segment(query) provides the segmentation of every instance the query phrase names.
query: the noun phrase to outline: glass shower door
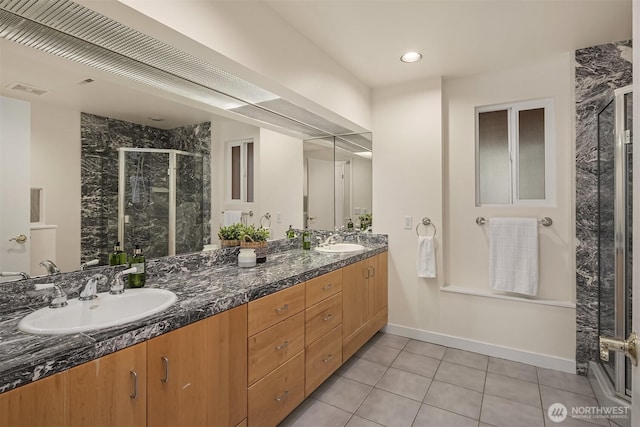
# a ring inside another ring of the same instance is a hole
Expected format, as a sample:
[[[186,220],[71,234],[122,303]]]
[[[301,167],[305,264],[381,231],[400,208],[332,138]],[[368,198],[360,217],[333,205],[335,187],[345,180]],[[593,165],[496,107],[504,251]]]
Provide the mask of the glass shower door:
[[[197,252],[203,249],[204,221],[203,166],[203,159],[201,155],[181,152],[176,152],[175,156],[176,200],[176,215],[175,254]]]

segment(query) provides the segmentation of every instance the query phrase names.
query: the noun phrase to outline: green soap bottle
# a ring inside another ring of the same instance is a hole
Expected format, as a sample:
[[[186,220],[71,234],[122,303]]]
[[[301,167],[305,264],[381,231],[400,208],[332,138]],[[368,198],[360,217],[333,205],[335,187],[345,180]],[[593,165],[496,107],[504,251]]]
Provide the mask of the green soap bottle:
[[[109,265],[112,266],[118,265],[122,265],[127,263],[127,258],[126,253],[124,253],[121,249],[120,242],[117,242],[112,253],[109,254]]]
[[[295,232],[292,227],[292,225],[290,225],[289,228],[286,233],[286,237],[289,239],[291,239],[295,238]]]
[[[302,245],[304,250],[310,250],[311,246],[311,232],[307,229],[305,229],[302,235]]]
[[[347,228],[349,230],[353,230],[354,228],[354,224],[351,218],[348,219]]]
[[[137,267],[137,272],[128,275],[129,288],[140,288],[144,286],[146,278],[145,267],[145,258],[141,249],[136,244],[133,255],[129,259],[129,267]]]

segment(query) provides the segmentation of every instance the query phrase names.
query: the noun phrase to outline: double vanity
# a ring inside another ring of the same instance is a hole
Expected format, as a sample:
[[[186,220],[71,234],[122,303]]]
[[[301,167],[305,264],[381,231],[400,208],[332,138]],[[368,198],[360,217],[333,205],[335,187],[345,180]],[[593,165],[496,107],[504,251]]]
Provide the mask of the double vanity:
[[[387,236],[364,235],[357,238],[363,249],[344,248],[325,251],[304,251],[296,243],[271,244],[267,263],[248,269],[235,266],[236,251],[228,249],[189,256],[173,257],[150,264],[146,290],[161,289],[173,292],[178,299],[163,311],[142,319],[106,328],[65,335],[37,335],[24,333],[16,328],[20,321],[44,305],[36,306],[41,291],[25,290],[31,299],[28,306],[0,314],[0,426],[72,426],[81,425],[126,426],[275,426],[387,323]]]

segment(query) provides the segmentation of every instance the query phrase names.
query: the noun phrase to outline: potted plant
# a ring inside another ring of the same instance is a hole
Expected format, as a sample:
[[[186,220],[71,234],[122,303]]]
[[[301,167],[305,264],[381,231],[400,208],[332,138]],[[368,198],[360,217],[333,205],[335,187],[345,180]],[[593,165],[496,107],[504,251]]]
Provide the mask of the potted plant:
[[[239,238],[240,240],[240,247],[245,248],[254,249],[256,254],[256,260],[258,263],[262,263],[266,261],[267,249],[267,240],[270,234],[269,230],[261,227],[256,228],[254,224],[242,227]]]
[[[366,230],[368,227],[372,225],[372,214],[368,213],[370,214],[365,214],[359,215],[360,224],[362,230]]]
[[[240,243],[240,237],[243,227],[241,223],[238,223],[227,226],[221,226],[218,233],[218,237],[220,238],[222,247],[229,247],[238,246]]]

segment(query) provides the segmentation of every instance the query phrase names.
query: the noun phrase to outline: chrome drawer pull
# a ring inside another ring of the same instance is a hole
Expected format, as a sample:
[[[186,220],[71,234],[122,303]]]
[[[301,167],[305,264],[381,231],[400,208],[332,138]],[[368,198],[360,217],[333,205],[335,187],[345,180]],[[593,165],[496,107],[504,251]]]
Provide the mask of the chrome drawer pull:
[[[333,288],[333,284],[329,284],[325,286],[321,289],[324,291],[325,291],[329,290]]]
[[[279,396],[275,397],[275,400],[279,402],[284,400],[287,399],[289,391],[287,390],[285,390],[283,394]]]
[[[130,398],[135,399],[137,398],[138,388],[138,377],[137,373],[133,370],[130,370],[130,373],[133,380],[133,392],[134,393],[130,394]]]
[[[275,310],[277,313],[281,313],[283,311],[288,310],[288,304],[284,304],[283,306],[275,309]]]
[[[325,364],[326,363],[333,359],[334,355],[332,354],[331,354],[327,356],[328,357],[322,360]]]
[[[165,373],[163,378],[161,380],[162,383],[168,383],[169,377],[169,361],[168,357],[164,356],[161,357],[161,358],[163,362],[164,366]]]
[[[277,351],[281,350],[285,348],[289,345],[289,343],[288,341],[284,341],[281,345],[275,347],[276,352]]]
[[[328,321],[328,320],[332,319],[333,315],[331,314],[326,315],[323,319],[324,321]]]

